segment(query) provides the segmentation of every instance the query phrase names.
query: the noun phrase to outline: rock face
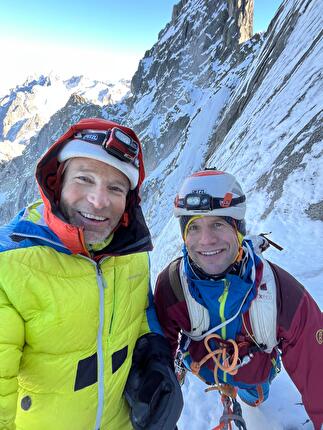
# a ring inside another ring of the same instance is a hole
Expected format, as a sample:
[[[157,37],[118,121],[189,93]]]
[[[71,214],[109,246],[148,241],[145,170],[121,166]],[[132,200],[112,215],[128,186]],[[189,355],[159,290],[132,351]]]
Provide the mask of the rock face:
[[[321,19],[316,15],[315,8],[317,2],[308,0],[301,2],[294,2],[289,9],[289,3],[276,15],[258,54],[248,71],[242,84],[237,90],[234,97],[226,107],[208,150],[207,158],[213,163],[215,158],[220,159],[224,168],[230,163],[230,168],[239,171],[239,164],[250,168],[266,160],[270,167],[261,173],[256,169],[250,174],[249,168],[245,181],[251,189],[268,193],[271,197],[265,212],[260,216],[264,219],[268,216],[282,196],[285,184],[290,176],[298,172],[300,182],[311,187],[315,177],[321,180],[317,170],[321,163],[320,154],[322,150],[322,120],[321,102],[319,94],[321,85],[322,44]],[[305,198],[301,204],[306,213],[311,216],[312,211],[308,210],[309,204],[318,207],[322,204],[322,194],[318,201]],[[242,154],[254,154],[253,159],[246,160]],[[317,211],[313,211],[313,219],[318,219]],[[237,156],[232,164],[232,153]],[[263,129],[269,134],[264,136]]]
[[[193,117],[199,114],[200,105],[212,88],[214,92],[221,91],[217,101],[219,110],[223,107],[251,58],[249,45],[241,47],[240,41],[252,37],[253,1],[230,1],[222,0],[215,2],[214,1],[181,1],[174,8],[171,22],[160,32],[158,41],[139,63],[139,67],[131,82],[132,97],[128,101],[127,121],[133,125],[143,139],[145,147],[145,159],[148,170],[154,169],[162,159],[168,156],[172,150],[183,142],[187,128]]]
[[[244,42],[249,39],[250,39],[253,33],[253,19],[254,1],[238,0],[228,0],[228,9],[229,19],[233,19],[233,22],[237,22],[240,35],[238,39],[239,44]],[[235,38],[236,34],[231,35]]]

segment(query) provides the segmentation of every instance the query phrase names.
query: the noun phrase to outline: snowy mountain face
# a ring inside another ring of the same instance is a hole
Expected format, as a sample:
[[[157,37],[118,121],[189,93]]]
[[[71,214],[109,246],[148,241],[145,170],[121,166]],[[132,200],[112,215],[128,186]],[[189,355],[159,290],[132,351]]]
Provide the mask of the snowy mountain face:
[[[53,114],[66,105],[72,93],[82,97],[91,104],[106,105],[113,103],[119,100],[128,92],[130,82],[122,80],[114,84],[90,80],[82,76],[73,77],[67,80],[63,80],[53,75],[48,77],[42,76],[38,78],[29,78],[22,86],[17,86],[7,94],[0,97],[0,162],[4,160],[8,161],[16,155],[20,155],[27,144],[29,139],[33,136],[49,121]]]
[[[155,247],[151,257],[153,281],[158,272],[174,257],[180,254],[181,242],[178,221],[171,216],[173,200],[184,177],[200,168],[213,166],[236,174],[247,195],[247,227],[251,233],[272,231],[272,238],[284,247],[284,251],[266,251],[265,257],[285,268],[307,287],[319,304],[323,308],[323,245],[323,192],[321,72],[323,61],[322,26],[323,6],[321,0],[284,0],[265,34],[252,36],[253,0],[182,0],[174,7],[171,21],[160,33],[157,43],[145,54],[131,83],[131,93],[120,101],[107,104],[106,99],[98,100],[100,91],[95,91],[94,104],[85,99],[84,93],[60,99],[61,104],[48,113],[43,110],[44,103],[33,103],[33,116],[29,116],[25,101],[31,93],[26,90],[23,97],[15,91],[16,109],[9,95],[0,102],[0,133],[5,141],[26,146],[22,154],[0,164],[0,220],[5,223],[20,208],[37,197],[33,174],[36,161],[46,148],[74,122],[81,118],[93,116],[117,120],[135,129],[143,142],[147,176],[142,192],[143,207],[151,230]],[[303,425],[307,418],[299,394],[284,371],[272,385],[272,394],[264,405],[256,409],[243,406],[243,414],[249,430],[313,429],[310,423]],[[217,392],[205,394],[203,383],[190,376],[184,384],[185,408],[178,429],[206,430],[218,424],[222,411]],[[80,85],[76,77],[63,85],[72,93]],[[5,160],[13,157],[15,147]],[[55,104],[48,95],[48,104]]]
[[[214,126],[214,119],[225,105],[233,89],[239,81],[252,57],[252,47],[244,44],[240,51],[239,44],[252,36],[252,15],[248,11],[251,2],[243,2],[241,7],[227,6],[227,0],[214,1],[199,1],[183,1],[174,7],[172,20],[159,35],[159,40],[140,62],[139,67],[131,82],[133,96],[129,101],[129,113],[126,118],[139,132],[144,142],[146,166],[149,171],[153,169],[175,149],[176,151],[187,144],[188,134],[195,123],[202,121],[203,114],[202,109],[213,99],[209,120],[210,128]],[[244,18],[245,22],[239,24]]]

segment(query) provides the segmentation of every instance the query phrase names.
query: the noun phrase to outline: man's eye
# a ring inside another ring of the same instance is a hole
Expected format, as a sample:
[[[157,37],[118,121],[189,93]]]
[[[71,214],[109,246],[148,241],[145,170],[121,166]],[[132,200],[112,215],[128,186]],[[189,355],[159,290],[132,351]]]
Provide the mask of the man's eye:
[[[225,224],[219,223],[214,223],[213,225],[215,229],[220,229],[225,226],[223,225]]]
[[[117,186],[110,186],[109,189],[114,192],[120,194],[127,194],[127,192],[124,188]]]
[[[191,224],[190,226],[189,224],[188,231],[194,231],[198,230],[198,228],[195,224]]]
[[[81,182],[91,183],[92,182],[90,178],[85,176],[80,175],[80,177],[79,175],[76,179],[80,181]]]

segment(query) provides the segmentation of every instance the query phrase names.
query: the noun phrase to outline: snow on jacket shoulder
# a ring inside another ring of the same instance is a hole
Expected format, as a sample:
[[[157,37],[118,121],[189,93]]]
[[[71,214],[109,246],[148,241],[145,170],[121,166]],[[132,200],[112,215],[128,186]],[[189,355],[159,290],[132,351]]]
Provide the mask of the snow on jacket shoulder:
[[[301,394],[306,410],[314,424],[316,430],[320,430],[323,419],[323,386],[321,382],[323,378],[322,353],[323,345],[318,337],[323,327],[323,315],[313,299],[300,283],[280,267],[270,263],[274,273],[277,291],[277,338],[279,342],[278,346],[282,353],[282,358],[285,368]],[[187,306],[185,300],[179,301],[175,295],[171,286],[169,275],[169,265],[158,276],[155,291],[155,303],[158,317],[165,334],[169,340],[174,355],[178,344],[178,334],[181,329],[190,332],[191,326]],[[234,378],[237,385],[241,386],[240,381],[250,384],[257,384],[262,382],[268,377],[271,367],[272,354],[258,352],[250,363],[240,369]],[[204,347],[203,341],[197,342],[192,341],[189,347],[190,354],[195,361],[199,361],[207,352]],[[242,327],[242,334],[245,334]]]

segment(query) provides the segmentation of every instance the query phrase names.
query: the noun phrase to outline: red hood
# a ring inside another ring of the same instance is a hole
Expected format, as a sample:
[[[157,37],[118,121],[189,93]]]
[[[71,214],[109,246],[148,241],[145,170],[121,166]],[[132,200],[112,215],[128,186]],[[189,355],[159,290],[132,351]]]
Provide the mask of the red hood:
[[[124,217],[124,224],[129,225],[127,223],[135,220],[127,220],[131,216],[129,212],[137,213],[140,202],[139,193],[139,189],[145,177],[141,144],[136,134],[129,128],[108,120],[91,118],[81,120],[75,124],[51,146],[39,162],[36,168],[36,178],[45,207],[44,216],[47,224],[70,250],[74,253],[88,254],[84,242],[83,233],[82,229],[66,223],[61,214],[58,207],[61,187],[62,171],[63,165],[58,162],[57,155],[67,142],[67,140],[72,138],[76,132],[86,129],[105,130],[109,130],[116,126],[124,131],[139,143],[139,178],[137,187],[130,193],[126,210],[127,212]],[[137,211],[133,211],[130,206],[135,206]]]

